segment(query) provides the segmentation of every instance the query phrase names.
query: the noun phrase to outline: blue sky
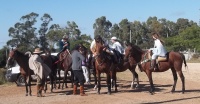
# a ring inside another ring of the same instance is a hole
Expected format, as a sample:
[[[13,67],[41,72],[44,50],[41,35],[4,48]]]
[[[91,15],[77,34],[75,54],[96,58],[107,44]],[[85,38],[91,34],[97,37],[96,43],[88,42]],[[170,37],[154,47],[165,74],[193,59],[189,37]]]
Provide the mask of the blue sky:
[[[28,14],[34,12],[39,14],[37,25],[38,26],[40,25],[39,18],[43,16],[44,13],[48,13],[53,19],[52,24],[56,23],[62,26],[66,26],[67,21],[75,21],[82,33],[83,34],[87,34],[93,36],[94,31],[93,29],[93,25],[96,19],[102,16],[106,16],[107,20],[111,21],[113,24],[118,23],[123,19],[127,19],[131,22],[137,20],[142,22],[147,20],[150,16],[154,16],[158,17],[158,19],[162,18],[166,18],[168,20],[176,22],[177,18],[185,18],[193,21],[199,23],[200,15],[200,0],[0,0],[0,14],[1,12],[0,21],[0,48],[2,48],[11,37],[8,36],[8,29],[14,26],[15,23],[20,22],[20,17]]]

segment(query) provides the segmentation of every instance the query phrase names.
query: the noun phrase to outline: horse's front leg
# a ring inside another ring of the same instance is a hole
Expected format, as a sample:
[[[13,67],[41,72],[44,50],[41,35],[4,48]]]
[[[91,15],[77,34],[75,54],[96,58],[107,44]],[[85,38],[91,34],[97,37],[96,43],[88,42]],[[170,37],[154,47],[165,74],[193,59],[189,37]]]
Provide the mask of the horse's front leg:
[[[26,92],[25,96],[28,96],[28,82],[26,77],[24,75],[25,85]]]
[[[98,88],[97,93],[100,94],[101,86],[101,79],[100,72],[98,72],[98,81],[97,86]]]
[[[28,79],[29,93],[29,96],[32,96],[31,83],[31,76],[29,76]],[[26,82],[26,81],[25,80],[25,82]]]
[[[67,76],[67,71],[65,69],[64,74],[63,82],[62,87],[62,91],[64,88],[64,84],[67,89],[67,84],[66,80]]]
[[[150,91],[149,91],[151,94],[152,96],[155,92],[154,93],[155,90],[152,77],[152,72],[148,70],[147,69],[146,73],[148,77],[150,85]]]
[[[58,69],[57,71],[59,79],[58,77],[58,89],[60,89],[60,80],[61,78],[60,73],[61,69]]]
[[[50,78],[50,88],[52,94],[53,91],[54,80],[54,76],[52,72],[49,76]]]
[[[107,73],[107,83],[108,91],[108,95],[111,95],[111,77],[109,73]]]
[[[130,89],[134,89],[139,87],[139,80],[138,75],[135,71],[136,66],[133,67],[129,69],[131,72],[133,77]],[[137,83],[135,87],[134,86],[135,80],[136,82]]]

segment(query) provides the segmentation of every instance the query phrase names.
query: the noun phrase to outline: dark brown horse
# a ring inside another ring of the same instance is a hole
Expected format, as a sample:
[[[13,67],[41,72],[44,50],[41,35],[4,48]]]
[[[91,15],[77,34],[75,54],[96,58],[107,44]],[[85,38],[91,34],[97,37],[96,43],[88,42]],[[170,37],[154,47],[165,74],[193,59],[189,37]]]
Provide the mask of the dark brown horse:
[[[149,51],[144,51],[142,50],[137,46],[131,44],[127,44],[127,48],[125,50],[125,58],[123,58],[129,62],[129,63],[133,64],[137,64],[141,67],[138,67],[145,72],[148,77],[150,85],[150,93],[153,94],[155,89],[153,83],[152,74],[152,70],[148,70],[150,69],[150,59],[147,58],[148,52]],[[158,72],[162,72],[166,71],[171,68],[172,74],[173,74],[174,82],[171,92],[174,92],[175,90],[176,85],[177,81],[177,73],[178,73],[181,79],[182,83],[182,93],[184,93],[185,89],[185,81],[184,76],[182,72],[182,65],[184,61],[185,67],[187,66],[184,55],[180,53],[171,51],[172,52],[167,53],[167,60],[162,62],[159,62],[158,66],[158,70],[155,71]]]
[[[68,49],[65,50],[65,51],[59,54],[59,61],[58,59],[57,64],[59,71],[58,69],[59,79],[59,84],[58,88],[60,88],[60,70],[63,70],[64,72],[64,76],[63,80],[62,89],[64,88],[64,84],[67,88],[67,83],[65,83],[67,79],[67,75],[69,70],[71,73],[71,79],[72,83],[71,83],[73,87],[73,82],[74,78],[73,80],[72,65],[72,60],[71,55]]]
[[[28,65],[29,59],[29,55],[25,55],[25,54],[21,52],[16,49],[14,49],[10,51],[8,61],[7,59],[7,64],[6,66],[8,67],[10,62],[11,62],[12,59],[17,60],[15,61],[19,64],[20,68],[20,73],[24,76],[25,82],[26,92],[26,96],[28,96],[28,92],[30,96],[32,95],[31,86],[31,75],[35,74],[34,73],[29,67],[29,63]],[[56,69],[52,69],[54,68],[53,65],[53,61],[50,56],[42,56],[43,61],[44,59],[45,64],[46,64],[50,67],[51,71],[50,76],[49,74],[51,86],[54,86],[52,85],[53,83],[53,77]],[[46,92],[47,88],[46,84],[45,87],[44,91]],[[54,87],[51,87],[51,93],[53,88]],[[28,91],[28,87],[29,85],[29,89]]]

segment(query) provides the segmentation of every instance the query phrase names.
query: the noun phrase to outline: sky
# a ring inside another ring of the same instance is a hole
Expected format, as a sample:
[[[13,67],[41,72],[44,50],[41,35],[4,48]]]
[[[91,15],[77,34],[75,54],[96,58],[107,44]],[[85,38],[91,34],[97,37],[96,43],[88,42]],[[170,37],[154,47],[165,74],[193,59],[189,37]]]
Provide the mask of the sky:
[[[67,21],[74,21],[79,27],[81,34],[87,34],[93,36],[94,32],[93,25],[96,19],[104,15],[108,21],[109,20],[112,24],[117,23],[117,24],[123,19],[127,19],[131,22],[135,21],[135,20],[139,21],[144,22],[150,17],[156,16],[159,19],[164,18],[168,20],[176,22],[177,18],[183,18],[194,21],[194,22],[199,23],[200,17],[200,0],[0,0],[0,14],[1,12],[0,21],[0,48],[6,45],[6,42],[12,38],[9,36],[8,29],[14,26],[16,22],[21,22],[20,19],[23,16],[28,14],[32,12],[39,14],[38,21],[35,26],[39,29],[41,23],[39,19],[46,13],[50,15],[53,19],[50,24],[58,24],[63,27],[67,25]]]

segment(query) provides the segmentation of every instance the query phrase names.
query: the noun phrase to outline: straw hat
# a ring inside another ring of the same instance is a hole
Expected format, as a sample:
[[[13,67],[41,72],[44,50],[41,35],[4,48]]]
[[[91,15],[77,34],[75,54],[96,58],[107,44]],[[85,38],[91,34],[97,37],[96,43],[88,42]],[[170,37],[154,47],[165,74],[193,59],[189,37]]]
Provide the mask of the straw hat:
[[[44,52],[40,50],[40,48],[36,48],[34,52],[32,53],[41,53]]]

